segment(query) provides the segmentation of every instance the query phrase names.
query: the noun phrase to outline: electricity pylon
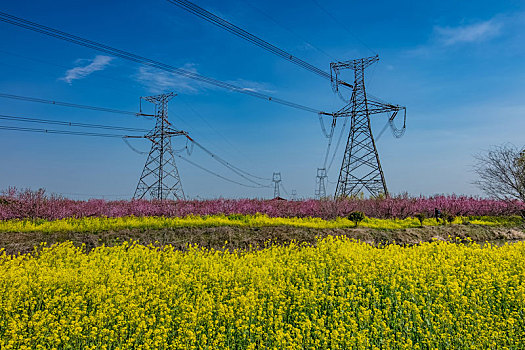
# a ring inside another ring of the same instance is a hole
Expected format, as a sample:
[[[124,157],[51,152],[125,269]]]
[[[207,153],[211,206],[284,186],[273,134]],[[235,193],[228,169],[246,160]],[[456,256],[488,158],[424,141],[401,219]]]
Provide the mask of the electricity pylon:
[[[280,197],[280,191],[281,173],[279,172],[274,172],[273,174],[272,181],[274,184],[274,198],[276,198]]]
[[[402,130],[396,130],[393,121],[399,111],[404,110],[406,119],[406,107],[384,103],[373,97],[367,95],[365,88],[364,72],[367,67],[379,60],[378,55],[372,57],[357,59],[344,62],[331,63],[332,85],[334,91],[339,93],[340,85],[345,85],[352,88],[352,94],[348,104],[332,116],[336,118],[351,118],[351,126],[336,188],[335,197],[355,196],[366,189],[372,196],[376,197],[382,194],[388,196],[388,190],[375,143],[372,133],[369,115],[383,113],[391,113],[389,122],[396,137],[400,137],[404,133],[405,123]],[[337,79],[342,69],[352,69],[354,73],[354,82],[353,86]]]
[[[138,199],[143,199],[146,197],[159,200],[174,199],[185,199],[185,198],[179,174],[175,161],[171,141],[172,136],[187,136],[186,132],[174,129],[168,119],[168,102],[177,94],[170,93],[146,97],[143,99],[155,105],[155,113],[156,123],[154,129],[144,136],[152,142],[152,145],[133,198]]]
[[[326,168],[317,168],[315,196],[318,199],[325,198],[326,196],[326,192],[325,181],[327,177],[327,173]]]

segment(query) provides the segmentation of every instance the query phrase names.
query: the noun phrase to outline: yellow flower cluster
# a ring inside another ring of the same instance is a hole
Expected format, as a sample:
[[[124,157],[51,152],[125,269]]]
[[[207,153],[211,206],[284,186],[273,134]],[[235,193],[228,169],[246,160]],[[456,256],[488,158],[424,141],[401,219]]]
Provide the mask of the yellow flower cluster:
[[[525,242],[500,247],[436,242],[409,247],[394,245],[375,247],[343,238],[329,237],[312,246],[290,245],[269,247],[259,251],[209,251],[193,247],[184,253],[169,247],[161,249],[128,243],[113,247],[99,247],[88,254],[68,243],[41,249],[36,255],[8,256],[4,253],[0,257],[0,349],[357,349],[522,349],[525,336]]]
[[[226,216],[222,215],[206,216],[164,217],[93,217],[71,218],[50,221],[44,220],[10,220],[0,221],[0,232],[95,232],[128,229],[140,229],[144,230],[183,227],[205,227],[228,226],[253,227],[272,226],[289,226],[322,229],[354,227],[354,222],[344,217],[339,217],[334,220],[326,220],[314,217],[299,218],[295,217],[286,218],[282,217],[269,217],[265,215],[259,214],[257,215],[234,215]],[[358,226],[377,229],[399,229],[419,227],[420,223],[417,218],[395,219],[365,218]],[[467,221],[473,224],[484,225],[501,225],[518,223],[521,219],[517,217],[481,217],[471,218],[457,217],[451,224],[460,224]],[[427,226],[434,226],[440,224],[434,219],[425,219],[423,224]]]

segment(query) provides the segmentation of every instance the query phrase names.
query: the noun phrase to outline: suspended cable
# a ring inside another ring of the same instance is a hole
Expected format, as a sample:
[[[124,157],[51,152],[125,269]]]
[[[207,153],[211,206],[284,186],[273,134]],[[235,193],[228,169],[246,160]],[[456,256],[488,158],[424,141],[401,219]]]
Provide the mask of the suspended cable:
[[[242,3],[246,4],[254,9],[266,17],[277,25],[289,32],[297,38],[302,41],[307,45],[313,48],[321,53],[330,59],[335,61],[339,61],[337,59],[325,51],[314,45],[305,39],[294,31],[288,27],[280,23],[275,19],[267,13],[248,1]]]
[[[33,57],[7,51],[0,49],[0,53],[5,54],[12,56],[39,63],[68,70],[72,67],[40,59]],[[95,78],[100,78],[114,81],[122,83],[129,84],[129,80],[124,79],[106,74],[98,72]],[[24,65],[16,65],[17,68],[37,72],[41,74],[45,74],[56,78],[56,74],[53,73],[48,70],[44,72],[41,70],[31,69]],[[134,89],[130,89],[130,86],[125,85],[123,86],[119,86],[119,90],[126,90],[134,93],[137,91]]]
[[[389,126],[389,122],[387,121],[384,126],[378,134],[379,135],[375,138],[375,142],[378,142],[379,140],[382,136]]]
[[[241,155],[246,157],[246,156],[242,154],[243,153],[239,151],[238,146],[234,145],[227,137],[216,128],[212,125],[211,125],[207,119],[203,117],[201,113],[200,113],[194,108],[192,106],[183,96],[179,96],[184,104],[186,105],[188,109],[207,125],[210,130],[211,130],[219,136],[237,153]]]
[[[185,147],[177,149],[173,149],[172,147],[172,151],[175,153],[181,153],[186,150],[186,152],[188,148],[187,147],[186,145]]]
[[[325,8],[316,0],[312,0],[312,2],[334,21],[336,22],[343,28],[358,41],[375,55],[377,55],[377,53],[363,41],[358,37],[342,22],[338,19],[330,12]]]
[[[178,154],[174,155],[180,158],[194,166],[206,172],[224,180],[241,186],[252,188],[261,188],[270,187],[268,186],[255,186],[244,184],[234,180],[229,179],[223,176],[205,168],[194,162]]]
[[[327,174],[330,169],[334,161],[337,154],[338,149],[342,140],[343,134],[344,136],[344,131],[346,130],[346,126],[348,122],[349,118],[344,118],[343,126],[342,126],[336,146],[333,153],[332,157],[328,166],[327,169],[326,167]]]
[[[186,0],[166,0],[169,2],[207,21],[232,33],[274,54],[292,62],[306,69],[332,81],[333,77],[331,73],[326,72],[304,61],[256,36],[233,24],[223,19],[191,2]],[[316,0],[311,0],[329,16],[341,25],[363,45],[377,56],[376,52],[354,34],[327,10],[319,4]],[[340,81],[342,87],[347,88],[353,88],[350,84]],[[329,137],[320,118],[322,130],[326,137]],[[340,97],[343,101],[348,102],[338,89],[337,91]],[[369,96],[375,98],[375,96],[371,95]],[[394,127],[392,129],[394,133]]]
[[[266,50],[291,62],[299,66],[325,78],[331,79],[331,75],[323,70],[314,66],[303,60],[296,57],[290,53],[283,50],[225,20],[189,1],[183,0],[166,0],[169,2],[195,15],[240,37]]]
[[[393,136],[397,138],[401,138],[404,134],[406,130],[406,108],[403,108],[404,112],[403,125],[401,129],[399,129],[395,126],[394,121],[395,118],[398,112],[397,111],[390,117],[388,122],[390,126]]]
[[[337,182],[334,182],[327,179],[329,178],[326,178],[328,183],[333,184],[337,184]]]
[[[260,177],[247,172],[233,165],[207,149],[199,143],[192,139],[190,139],[194,144],[209,155],[218,162],[229,169],[234,172],[238,175],[251,182],[260,186],[265,186],[256,181],[249,178],[250,177],[258,179],[267,181],[271,181],[271,179],[267,178]]]
[[[102,52],[131,61],[169,72],[183,76],[194,80],[251,96],[291,107],[313,113],[319,113],[319,110],[296,103],[268,95],[243,87],[208,77],[180,68],[179,68],[137,55],[86,39],[49,27],[0,11],[0,21],[7,23],[62,40]]]
[[[331,72],[327,72],[303,60],[296,57],[290,53],[277,47],[233,24],[221,18],[191,2],[186,0],[166,0],[169,2],[205,20],[230,32],[262,48],[295,64],[318,75],[330,80],[333,81],[333,77]],[[340,80],[339,79],[340,87],[352,89],[352,85]]]
[[[24,101],[55,105],[66,107],[98,111],[118,114],[138,116],[142,116],[143,114],[134,112],[114,109],[109,108],[84,105],[77,104],[66,102],[57,101],[25,96],[14,95],[12,94],[0,93],[0,98],[5,98]]]
[[[127,138],[146,138],[143,136],[134,136],[114,134],[95,133],[87,132],[79,132],[62,130],[31,128],[18,127],[4,126],[0,125],[0,130],[15,131],[39,133],[56,134],[79,136],[104,137],[113,138],[121,138],[131,149],[140,154],[145,154],[148,152],[142,152],[134,148],[127,140]],[[173,154],[200,169],[224,180],[241,186],[253,188],[268,188],[272,186],[255,183],[258,185],[249,185],[233,180],[227,178],[203,167],[177,153]],[[213,159],[219,159],[227,164],[229,168],[239,169],[226,162],[212,153],[206,150],[208,153],[213,154]],[[253,181],[244,176],[239,175],[252,182]],[[203,150],[204,148],[192,140],[193,143],[199,145]]]
[[[403,121],[403,125],[401,129],[397,128],[394,123],[394,121],[398,113],[397,111],[392,114],[385,125],[380,132],[377,137],[376,140],[377,142],[389,126],[394,137],[397,138],[401,138],[404,134],[406,130],[406,108],[403,108],[404,114]]]
[[[329,115],[326,113],[319,113],[318,115],[322,132],[325,137],[326,138],[330,138],[330,134],[326,131],[326,128],[324,122],[324,118],[323,120],[324,115]]]
[[[193,151],[194,146],[196,146],[202,150],[223,166],[235,173],[239,176],[252,183],[258,188],[263,187],[269,187],[269,185],[265,185],[258,182],[250,178],[251,177],[263,180],[271,181],[271,179],[262,178],[255,175],[249,173],[237,167],[226,161],[216,154],[212,152],[190,137],[186,132],[183,132],[178,135],[183,135],[193,144],[190,148],[186,143],[186,147],[178,151],[182,151],[186,149],[189,156]],[[129,138],[148,138],[145,136],[125,136],[124,140],[128,146],[138,153],[140,154],[141,152],[133,148],[126,139]]]
[[[192,142],[191,141],[191,145],[189,148],[186,143],[186,147],[187,155],[190,156],[192,155],[194,149],[194,145],[196,145]],[[187,140],[188,142],[188,139]]]
[[[148,152],[141,151],[132,146],[130,142],[128,141],[128,137],[122,137],[122,139],[129,148],[136,153],[142,155],[148,154]]]
[[[0,114],[0,120],[7,120],[21,122],[25,122],[56,125],[61,125],[73,127],[94,128],[104,129],[111,130],[130,131],[137,132],[146,132],[149,130],[143,129],[114,126],[96,124],[92,124],[72,122],[53,120],[33,118],[13,116],[3,115]]]
[[[323,164],[323,168],[327,169],[326,168],[326,165],[328,158],[332,142],[333,138],[334,130],[335,130],[337,118],[335,117],[334,116],[332,122],[331,126],[331,130],[329,135],[327,149],[325,153],[324,163]]]
[[[115,138],[121,138],[127,135],[115,134],[92,133],[88,132],[80,132],[60,130],[49,129],[29,128],[18,127],[4,126],[0,126],[0,130],[18,131],[43,133],[54,134],[74,135],[77,136],[87,136]]]
[[[283,181],[279,182],[279,184],[287,196],[289,196],[289,194],[285,187],[284,186],[282,182]]]
[[[312,65],[305,61],[296,57],[290,53],[281,49],[235,25],[226,20],[221,18],[199,6],[187,0],[166,0],[174,5],[191,13],[248,41],[274,54],[292,62],[306,69],[332,81],[333,77],[332,74]],[[316,0],[312,0],[316,5],[330,17],[346,29],[350,34],[375,55],[378,54],[360,39],[349,29],[327,10],[319,4]],[[248,4],[279,25],[274,19],[253,5],[249,3]],[[347,88],[352,88],[351,84],[345,83],[340,86]],[[319,49],[318,50],[331,58],[334,58],[323,51]],[[347,101],[338,90],[339,96],[345,101]],[[317,48],[308,42],[311,47]],[[291,29],[286,29],[291,32]]]

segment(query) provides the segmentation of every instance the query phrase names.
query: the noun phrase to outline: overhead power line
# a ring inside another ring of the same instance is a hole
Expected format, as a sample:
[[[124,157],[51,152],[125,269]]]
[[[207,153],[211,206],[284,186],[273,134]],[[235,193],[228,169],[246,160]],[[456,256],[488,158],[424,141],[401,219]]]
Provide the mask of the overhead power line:
[[[220,131],[209,122],[207,118],[206,118],[186,100],[183,96],[179,95],[180,100],[185,104],[187,108],[203,122],[207,125],[207,127],[225,141],[230,147],[233,150],[237,153],[247,158],[248,156],[244,155],[244,153],[239,150],[239,147],[232,143],[228,137],[227,137]]]
[[[226,168],[251,183],[255,185],[256,188],[270,187],[270,185],[265,185],[252,179],[257,179],[262,180],[271,181],[271,179],[265,178],[258,176],[254,175],[235,166],[213,152],[208,149],[185,133],[183,134],[191,143],[199,148],[203,151],[213,159]],[[132,150],[140,154],[144,154],[148,152],[143,152],[136,149],[125,139],[130,138],[148,138],[145,136],[135,136],[131,137],[125,137],[124,140]],[[186,145],[185,149],[188,149]],[[187,152],[190,154],[192,152]],[[175,154],[180,157],[179,155]],[[190,162],[189,160],[186,161]]]
[[[287,196],[290,196],[289,192],[288,192],[282,182],[280,182],[280,185],[283,190]]]
[[[237,36],[254,44],[299,66],[325,78],[331,79],[331,74],[297,57],[286,51],[281,49],[235,25],[219,17],[212,13],[189,1],[183,0],[166,0],[169,2],[205,20],[230,32]]]
[[[6,126],[0,125],[0,130],[15,131],[38,133],[55,134],[59,134],[77,136],[105,137],[108,138],[121,138],[125,140],[129,135],[115,134],[94,133],[86,132],[79,132],[63,130],[46,129],[36,128],[32,128],[16,127]],[[262,188],[269,187],[262,185],[250,185],[239,182],[228,178],[210,170],[178,154],[173,154],[194,166],[202,170],[226,181],[242,186],[252,188]]]
[[[282,99],[264,94],[257,91],[208,77],[180,68],[176,67],[150,59],[103,44],[77,36],[49,27],[3,12],[0,12],[0,21],[7,23],[62,40],[102,52],[131,61],[145,65],[179,75],[201,82],[261,99],[281,104],[290,107],[317,114],[321,113],[320,110]]]
[[[79,132],[63,130],[46,129],[36,128],[13,127],[9,126],[0,126],[0,130],[18,131],[27,132],[41,133],[54,134],[59,134],[79,136],[107,137],[108,138],[122,138],[128,135],[116,134],[93,133],[89,132]]]
[[[0,54],[7,55],[19,58],[26,60],[53,67],[58,67],[67,70],[71,69],[71,66],[64,65],[34,57],[34,56],[20,54],[0,49]],[[92,78],[99,78],[112,81],[127,84],[119,86],[119,90],[121,91],[125,90],[131,92],[136,93],[136,89],[132,89],[129,85],[129,80],[122,78],[99,72]],[[41,69],[29,68],[28,65],[20,60],[17,60],[16,64],[12,65],[12,66],[25,71],[31,71],[36,72],[40,74],[44,74],[56,78],[56,73],[48,69],[44,71]],[[2,62],[2,66],[7,63]]]
[[[274,23],[290,33],[294,36],[300,40],[305,44],[321,53],[330,59],[337,61],[337,59],[325,51],[318,47],[313,44],[297,33],[289,27],[282,24],[269,14],[260,8],[249,1],[243,2],[243,3],[251,7]]]
[[[55,105],[74,108],[105,112],[117,114],[129,115],[136,116],[141,116],[145,114],[128,111],[109,108],[92,106],[52,100],[38,98],[32,97],[15,95],[11,94],[4,93],[0,93],[0,98],[4,98],[16,100],[46,104]]]
[[[244,184],[234,180],[232,180],[221,175],[217,173],[205,168],[198,164],[178,154],[174,155],[182,159],[192,165],[206,172],[224,180],[244,187],[255,188],[262,188],[267,187],[269,186],[254,185],[250,185]]]
[[[312,0],[312,2],[334,21],[337,23],[343,28],[358,41],[365,47],[375,55],[377,55],[377,53],[369,46],[348,28],[348,26],[346,25],[341,21],[337,18],[330,12],[317,1],[316,0]]]
[[[250,178],[255,178],[260,180],[264,180],[271,181],[271,179],[260,177],[249,173],[237,167],[226,161],[197,142],[189,137],[190,141],[202,150],[209,155],[215,160],[230,170],[246,180],[261,187],[268,187],[268,185],[264,185]]]
[[[336,145],[335,149],[334,149],[332,157],[328,166],[326,168],[326,163],[327,159],[325,157],[325,167],[327,172],[330,170],[337,154],[337,152],[341,143],[344,132],[346,128],[346,126],[349,120],[349,118],[344,118],[344,120]]]
[[[7,120],[19,122],[26,122],[44,124],[59,125],[75,127],[92,128],[104,129],[111,130],[128,131],[137,132],[147,132],[148,130],[146,129],[132,128],[115,126],[96,124],[81,123],[64,121],[53,120],[34,118],[4,115],[0,115],[0,120]]]

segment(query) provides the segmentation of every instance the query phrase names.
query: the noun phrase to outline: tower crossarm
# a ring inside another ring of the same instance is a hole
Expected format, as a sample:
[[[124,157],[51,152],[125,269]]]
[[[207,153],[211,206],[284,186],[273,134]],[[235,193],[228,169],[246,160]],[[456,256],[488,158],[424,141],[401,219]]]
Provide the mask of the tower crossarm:
[[[370,114],[390,113],[388,123],[393,133],[394,137],[399,138],[403,136],[405,132],[406,128],[406,107],[397,105],[389,104],[372,99],[368,101],[369,113]],[[395,117],[403,110],[403,123],[401,128],[396,127],[394,123]]]
[[[350,105],[345,106],[335,113],[324,113],[322,114],[331,116],[335,119],[340,118],[349,118],[347,117],[356,118],[363,117],[367,118],[373,114],[377,114],[388,113],[389,115],[388,123],[395,138],[399,138],[404,135],[406,128],[406,107],[404,106],[395,105],[377,101],[372,99],[367,101],[367,109],[356,110]],[[401,128],[399,128],[394,124],[394,120],[401,111],[403,112],[403,123]]]
[[[393,112],[391,113],[396,113],[402,110],[406,110],[406,107],[377,101],[373,99],[368,98],[367,101],[369,114],[375,114]]]
[[[351,69],[355,71],[361,70],[362,71],[369,66],[379,60],[379,55],[353,60],[338,62],[332,62],[330,65],[330,73],[332,88],[334,91],[339,91],[339,86],[341,85],[351,89],[355,89],[355,83],[354,85],[347,83],[340,79],[340,70],[345,69]]]
[[[149,140],[155,143],[157,143],[157,139],[160,139],[164,136],[165,137],[180,136],[184,136],[189,139],[192,140],[189,136],[189,135],[186,131],[178,130],[167,130],[169,131],[165,131],[162,133],[156,133],[152,132],[142,136],[126,136],[126,138],[144,138]]]
[[[330,65],[332,71],[337,71],[340,69],[353,69],[355,70],[358,66],[362,65],[362,69],[364,69],[371,65],[379,60],[379,55],[364,58],[345,61],[336,62],[332,62]]]
[[[173,130],[175,131],[168,130],[170,131],[165,131],[165,133],[164,134],[168,136],[184,136],[188,137],[188,133],[186,131],[178,130]]]
[[[373,100],[367,100],[367,109],[357,111],[353,112],[357,114],[361,113],[376,114],[385,113],[389,113],[389,112],[397,114],[399,111],[404,110],[406,111],[406,107],[402,106],[385,103]],[[335,118],[348,117],[352,116],[352,105],[348,105],[333,113],[322,113],[322,115],[327,115],[335,117]]]

